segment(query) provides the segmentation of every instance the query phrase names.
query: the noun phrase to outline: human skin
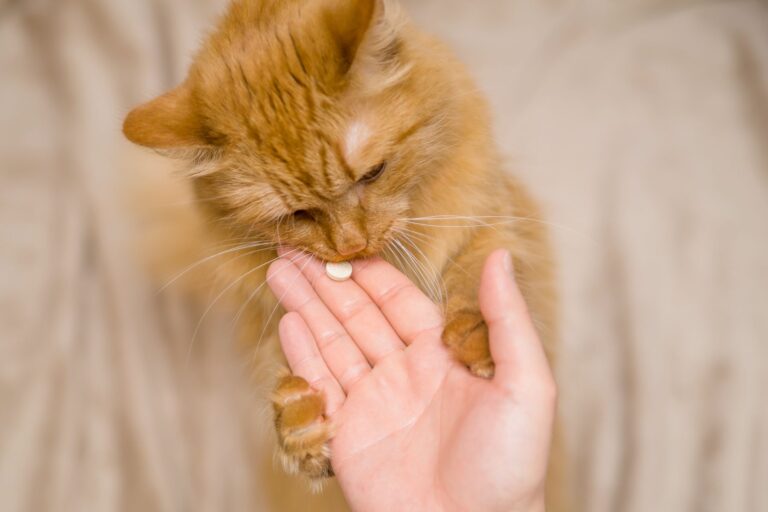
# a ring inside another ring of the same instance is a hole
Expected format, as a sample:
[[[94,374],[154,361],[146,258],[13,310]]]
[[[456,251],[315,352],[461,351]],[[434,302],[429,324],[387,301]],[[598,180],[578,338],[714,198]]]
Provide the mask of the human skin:
[[[500,250],[490,254],[483,269],[479,293],[480,308],[489,327],[490,349],[497,369],[492,380],[475,377],[449,353],[441,340],[443,321],[440,310],[418,288],[389,264],[377,258],[353,262],[353,279],[339,283],[327,277],[321,262],[305,254],[288,253],[269,268],[268,283],[287,311],[280,324],[280,339],[291,371],[326,396],[326,415],[316,420],[331,425],[334,433],[330,446],[332,467],[351,508],[358,511],[425,510],[544,511],[544,489],[556,398],[556,386],[542,346],[514,278],[508,251]]]

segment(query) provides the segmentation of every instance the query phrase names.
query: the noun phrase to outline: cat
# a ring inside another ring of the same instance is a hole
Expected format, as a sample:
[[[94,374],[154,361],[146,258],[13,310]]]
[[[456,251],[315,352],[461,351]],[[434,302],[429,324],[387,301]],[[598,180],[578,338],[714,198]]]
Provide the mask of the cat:
[[[266,331],[274,338],[276,300],[263,284],[268,264],[275,258],[277,245],[291,246],[332,262],[380,255],[405,272],[443,307],[445,317],[444,342],[471,373],[486,379],[494,374],[486,326],[479,310],[477,292],[482,265],[489,252],[502,246],[512,251],[517,277],[552,361],[554,356],[556,305],[553,262],[546,229],[536,204],[522,184],[505,172],[493,140],[488,106],[464,67],[443,44],[418,30],[393,0],[234,0],[197,55],[183,84],[130,112],[123,125],[124,135],[135,144],[159,150],[183,162],[210,245],[229,243],[234,256],[219,270],[245,306],[248,337]],[[307,383],[288,378],[280,379],[273,403],[279,448],[286,467],[319,482],[333,475],[322,418],[321,400],[300,400],[307,393],[316,394]],[[564,510],[563,450],[556,444],[548,490],[550,510]]]

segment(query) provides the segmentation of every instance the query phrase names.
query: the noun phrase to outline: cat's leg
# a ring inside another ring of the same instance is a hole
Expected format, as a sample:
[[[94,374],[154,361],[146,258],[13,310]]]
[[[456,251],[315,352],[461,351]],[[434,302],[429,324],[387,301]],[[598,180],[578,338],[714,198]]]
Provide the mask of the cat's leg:
[[[458,360],[469,368],[472,373],[478,376],[489,378],[494,375],[494,366],[489,347],[487,326],[481,314],[477,295],[484,259],[492,250],[489,246],[486,251],[481,247],[484,237],[478,233],[460,253],[447,262],[443,275],[444,285],[447,293],[445,307],[445,325],[442,337],[444,342],[452,351]]]
[[[307,477],[313,491],[321,490],[326,479],[333,476],[328,443],[333,434],[331,426],[325,415],[326,405],[324,394],[313,388],[305,379],[291,374],[290,370],[284,367],[276,376],[274,391],[270,394],[277,445],[277,455],[287,473]],[[278,323],[281,314],[277,314],[279,307],[275,297],[265,294],[255,299],[246,297],[245,301],[251,300],[250,308],[245,314],[246,319],[242,322],[240,334],[244,340],[257,340],[255,347],[260,347],[259,358],[270,366],[272,362],[286,363],[280,348]],[[259,275],[242,287],[246,290],[256,289],[264,284],[265,275]],[[247,269],[233,269],[233,275],[239,275]]]
[[[496,249],[505,248],[510,250],[513,256],[516,278],[549,354],[554,337],[554,292],[552,280],[552,264],[548,245],[543,231],[539,229],[525,229],[517,231],[507,227],[484,227],[478,229],[459,253],[446,263],[443,274],[447,297],[445,306],[446,318],[443,341],[454,352],[455,356],[477,376],[488,378],[494,375],[494,365],[489,348],[487,327],[480,311],[478,293],[482,271],[488,255]]]
[[[323,479],[333,476],[333,471],[330,462],[330,452],[328,444],[332,434],[330,425],[326,420],[324,413],[326,404],[323,395],[314,389],[302,378],[291,375],[286,371],[280,378],[272,399],[280,458],[287,472],[294,474],[301,474],[309,478],[313,488],[317,490],[321,487]]]

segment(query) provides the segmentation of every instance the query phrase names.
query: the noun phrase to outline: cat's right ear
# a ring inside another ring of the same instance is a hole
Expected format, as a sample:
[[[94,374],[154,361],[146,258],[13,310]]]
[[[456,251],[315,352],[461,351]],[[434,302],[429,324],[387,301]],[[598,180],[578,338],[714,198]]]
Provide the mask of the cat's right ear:
[[[207,134],[203,123],[197,111],[192,93],[187,85],[182,85],[155,99],[136,108],[128,114],[123,125],[123,132],[129,140],[139,145],[156,149],[176,149],[211,146],[212,142]]]

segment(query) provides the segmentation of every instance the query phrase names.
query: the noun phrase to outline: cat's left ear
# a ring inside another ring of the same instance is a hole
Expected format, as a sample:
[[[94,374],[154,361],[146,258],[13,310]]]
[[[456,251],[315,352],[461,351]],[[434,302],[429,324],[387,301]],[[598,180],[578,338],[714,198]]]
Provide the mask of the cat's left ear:
[[[324,0],[326,4],[324,12],[325,23],[335,41],[336,47],[340,49],[342,66],[338,70],[346,79],[354,64],[353,80],[359,87],[372,93],[386,89],[398,83],[407,76],[411,67],[402,51],[402,40],[400,35],[408,20],[396,2],[384,0]]]
[[[346,72],[351,67],[364,40],[374,21],[374,17],[381,8],[381,0],[326,0],[323,9],[323,20],[340,53],[343,67],[342,71]]]

